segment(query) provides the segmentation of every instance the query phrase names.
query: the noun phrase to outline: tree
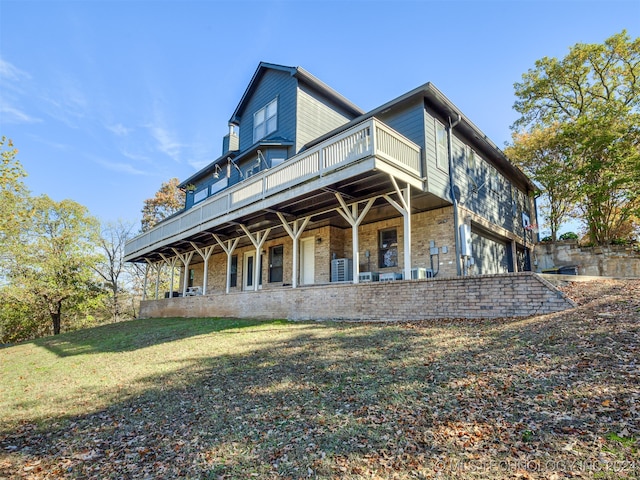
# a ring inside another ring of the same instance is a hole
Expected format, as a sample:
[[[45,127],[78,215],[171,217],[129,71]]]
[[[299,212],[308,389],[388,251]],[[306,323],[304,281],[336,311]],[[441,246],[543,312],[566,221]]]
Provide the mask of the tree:
[[[95,252],[99,229],[98,221],[89,215],[87,209],[79,204],[70,200],[56,202],[44,195],[31,200],[31,214],[28,227],[22,231],[19,248],[14,248],[11,254],[11,266],[8,273],[13,293],[16,300],[29,305],[40,305],[49,316],[54,334],[60,334],[63,313],[72,311],[100,293],[95,280],[94,269],[99,259]]]
[[[24,201],[28,192],[22,180],[27,175],[17,158],[18,150],[14,148],[12,141],[3,136],[0,140],[0,157],[2,162],[0,168],[0,261],[6,258],[6,251],[9,247],[8,243],[15,239],[22,223],[27,217]]]
[[[185,204],[185,192],[178,188],[180,181],[176,178],[172,178],[167,182],[163,182],[160,188],[156,193],[154,197],[145,200],[143,205],[141,227],[143,232],[152,229],[158,222],[183,209]]]
[[[131,238],[134,225],[120,221],[113,223],[109,223],[103,226],[98,243],[99,250],[102,255],[102,257],[95,267],[97,273],[103,279],[109,294],[107,298],[108,306],[112,321],[119,321],[125,314],[125,308],[123,304],[123,297],[126,296],[124,286],[126,279],[130,274],[129,269],[124,261],[124,250],[126,242]]]
[[[513,144],[505,149],[505,154],[509,157],[532,178],[541,190],[544,199],[539,205],[541,212],[546,220],[546,225],[551,229],[551,240],[556,243],[558,230],[573,211],[576,201],[576,181],[571,164],[572,150],[563,143],[559,123],[546,128],[535,128],[530,132],[512,133]]]
[[[565,135],[575,146],[576,153],[575,170],[578,180],[578,191],[582,194],[579,208],[587,224],[589,237],[594,244],[608,244],[619,239],[619,235],[634,217],[640,216],[640,114],[631,114],[621,115],[614,111],[610,112],[604,111],[600,115],[589,118],[581,118],[566,127]]]
[[[576,44],[562,60],[546,57],[535,62],[535,67],[524,74],[521,82],[515,84],[516,101],[513,107],[522,115],[511,128],[528,130],[547,129],[557,124],[556,141],[568,155],[564,164],[575,172],[577,203],[582,212],[592,240],[598,243],[608,243],[617,224],[638,213],[639,147],[638,116],[640,108],[640,38],[632,39],[624,31],[609,38],[602,44]]]

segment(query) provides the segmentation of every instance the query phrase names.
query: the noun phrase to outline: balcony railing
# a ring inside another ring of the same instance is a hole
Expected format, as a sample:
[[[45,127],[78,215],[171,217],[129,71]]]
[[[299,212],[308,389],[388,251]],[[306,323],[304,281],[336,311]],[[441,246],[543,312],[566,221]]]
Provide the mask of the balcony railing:
[[[332,171],[351,163],[374,155],[395,165],[418,177],[421,177],[420,158],[420,147],[375,119],[370,119],[347,130],[288,160],[276,167],[266,170],[222,191],[175,217],[162,222],[151,230],[132,239],[125,245],[125,256],[129,256],[154,244],[170,238],[182,232],[225,215],[239,208],[270,196],[306,181],[323,176]]]

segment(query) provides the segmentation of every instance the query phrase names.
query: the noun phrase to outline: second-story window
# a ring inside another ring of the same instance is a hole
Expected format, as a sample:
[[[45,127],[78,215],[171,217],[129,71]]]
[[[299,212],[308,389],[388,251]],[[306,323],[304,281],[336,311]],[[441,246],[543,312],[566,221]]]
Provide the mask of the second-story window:
[[[440,123],[436,121],[436,163],[437,167],[444,171],[448,171],[448,143],[447,132],[444,126]]]
[[[206,187],[202,189],[194,193],[194,204],[199,202],[207,198],[208,194],[208,187]]]
[[[253,132],[253,141],[256,142],[276,130],[277,126],[277,98],[276,98],[264,107],[256,112],[254,115]]]

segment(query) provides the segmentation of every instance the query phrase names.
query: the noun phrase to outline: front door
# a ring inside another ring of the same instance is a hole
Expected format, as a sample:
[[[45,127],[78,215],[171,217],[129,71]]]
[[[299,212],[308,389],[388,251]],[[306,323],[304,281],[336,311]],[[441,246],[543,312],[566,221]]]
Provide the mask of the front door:
[[[243,271],[243,290],[255,290],[254,282],[254,278],[255,268],[258,268],[260,272],[260,265],[256,265],[256,258],[255,251],[251,251],[244,254]],[[259,278],[259,287],[262,282],[261,276],[258,272]]]
[[[310,285],[314,283],[314,277],[315,273],[314,269],[315,263],[315,237],[305,238],[300,240],[300,283],[303,285]]]

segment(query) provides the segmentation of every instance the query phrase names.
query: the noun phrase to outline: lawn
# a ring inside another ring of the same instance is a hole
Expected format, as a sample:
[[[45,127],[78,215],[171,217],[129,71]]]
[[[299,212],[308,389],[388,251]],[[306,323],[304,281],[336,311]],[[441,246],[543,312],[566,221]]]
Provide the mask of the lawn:
[[[266,322],[223,319],[184,319],[140,320],[84,330],[0,349],[0,478],[171,478],[228,479],[316,478],[325,479],[528,478],[640,478],[640,280],[575,283],[565,289],[579,307],[559,314],[492,321],[447,320],[412,323],[312,323]]]

